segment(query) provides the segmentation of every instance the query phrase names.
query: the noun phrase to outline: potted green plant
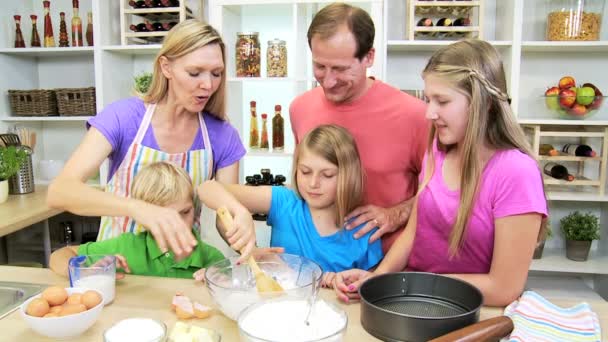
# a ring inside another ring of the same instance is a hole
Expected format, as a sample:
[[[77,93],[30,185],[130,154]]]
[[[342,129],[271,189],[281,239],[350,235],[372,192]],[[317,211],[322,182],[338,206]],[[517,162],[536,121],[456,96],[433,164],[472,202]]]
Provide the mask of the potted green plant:
[[[0,203],[5,202],[8,198],[9,188],[8,179],[19,171],[22,165],[27,160],[27,154],[24,150],[16,148],[15,146],[3,147],[5,146],[0,146]]]
[[[545,236],[538,242],[533,255],[533,259],[540,259],[542,256],[544,248],[545,242],[547,239],[551,238],[553,234],[551,229],[549,223],[547,223],[547,228]]]
[[[567,258],[576,261],[586,261],[588,256],[592,241],[600,238],[599,231],[599,218],[591,213],[580,213],[579,211],[575,211],[560,220],[561,229],[564,233],[566,240],[566,254]]]
[[[152,73],[148,72],[143,72],[136,76],[134,78],[135,83],[134,85],[134,89],[136,93],[141,94],[145,94],[148,90],[152,80]]]

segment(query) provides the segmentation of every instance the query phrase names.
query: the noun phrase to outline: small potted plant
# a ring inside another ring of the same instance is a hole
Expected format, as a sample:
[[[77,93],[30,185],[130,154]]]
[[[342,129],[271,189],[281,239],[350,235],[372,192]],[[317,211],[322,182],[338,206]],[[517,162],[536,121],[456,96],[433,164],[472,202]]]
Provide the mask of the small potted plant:
[[[152,73],[148,72],[142,72],[142,73],[135,77],[134,78],[135,83],[134,85],[134,89],[136,93],[141,94],[145,94],[148,90],[152,80]]]
[[[22,165],[26,160],[27,154],[24,150],[16,148],[15,146],[3,147],[5,146],[0,146],[0,203],[5,202],[8,198],[9,188],[8,179],[19,171]]]
[[[549,223],[547,223],[546,232],[544,238],[543,238],[538,242],[533,255],[533,259],[540,259],[542,256],[544,248],[545,242],[547,239],[551,238],[553,234],[551,229]]]
[[[560,225],[566,239],[566,254],[567,258],[576,261],[586,261],[588,256],[592,241],[600,238],[599,231],[599,219],[597,216],[590,213],[580,213],[578,210],[560,220]]]

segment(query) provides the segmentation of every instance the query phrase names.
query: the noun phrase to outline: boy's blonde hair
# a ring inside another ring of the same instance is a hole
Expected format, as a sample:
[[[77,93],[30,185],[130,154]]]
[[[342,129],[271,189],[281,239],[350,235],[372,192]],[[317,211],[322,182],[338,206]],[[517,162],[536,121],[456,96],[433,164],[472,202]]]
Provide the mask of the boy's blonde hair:
[[[188,54],[202,47],[212,44],[218,44],[221,50],[223,63],[226,65],[226,60],[225,45],[220,35],[212,26],[195,19],[188,19],[174,26],[168,33],[163,42],[162,46],[155,59],[151,84],[147,92],[140,95],[144,102],[149,103],[157,103],[167,96],[169,88],[169,82],[162,72],[161,68],[160,58],[164,56],[171,61]],[[225,101],[226,73],[222,72],[220,84],[218,88],[213,94],[205,106],[204,110],[209,113],[222,120],[226,120]]]
[[[292,177],[296,193],[301,197],[298,188],[297,178],[298,162],[304,150],[318,155],[329,162],[337,166],[338,170],[338,181],[336,199],[336,225],[340,227],[343,225],[345,216],[357,207],[361,205],[363,199],[364,179],[364,173],[361,164],[359,153],[355,142],[352,136],[345,128],[335,125],[321,125],[306,134],[303,139],[297,146],[294,155],[292,170]]]
[[[160,206],[166,206],[177,201],[187,198],[194,198],[193,187],[191,179],[187,172],[182,168],[165,161],[156,162],[146,166],[139,171],[134,178],[131,193],[132,198],[137,199]]]
[[[431,74],[450,84],[469,99],[469,117],[464,140],[461,147],[462,155],[460,186],[460,204],[456,220],[449,238],[449,251],[451,256],[455,255],[464,240],[465,232],[477,194],[484,164],[479,153],[479,147],[486,145],[496,150],[516,149],[536,160],[523,131],[517,122],[511,110],[504,70],[500,55],[492,45],[484,41],[475,39],[466,39],[441,48],[432,55],[423,72],[423,77]],[[426,151],[432,151],[433,142],[436,137],[436,130],[432,125]],[[434,167],[433,155],[429,152],[426,174],[432,175]],[[542,221],[539,239],[545,238],[546,220]],[[446,146],[437,141],[440,150],[446,151],[452,146]]]

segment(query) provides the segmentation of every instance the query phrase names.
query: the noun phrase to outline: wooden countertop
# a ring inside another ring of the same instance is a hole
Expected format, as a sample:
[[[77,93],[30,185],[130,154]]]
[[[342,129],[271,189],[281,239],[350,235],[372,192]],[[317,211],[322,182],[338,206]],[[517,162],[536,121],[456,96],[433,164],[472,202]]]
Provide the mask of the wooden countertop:
[[[7,201],[0,204],[0,237],[9,234],[63,212],[61,210],[49,208],[46,204],[47,186],[36,185],[34,193],[15,195],[10,195]]]
[[[103,309],[101,316],[97,322],[82,335],[70,341],[98,341],[102,339],[103,332],[115,323],[123,319],[133,317],[144,317],[156,319],[164,322],[170,330],[177,320],[174,313],[170,311],[171,300],[176,291],[182,292],[195,300],[207,305],[214,306],[209,293],[203,285],[192,280],[135,276],[127,275],[126,278],[117,282],[115,301]],[[42,269],[0,266],[0,278],[4,281],[15,281],[68,286],[67,279],[60,277],[48,269]],[[0,330],[3,336],[2,340],[13,341],[50,341],[32,331],[25,323],[17,310],[6,317],[0,320]],[[349,321],[345,341],[378,341],[363,329],[360,323],[359,304],[343,304],[338,302],[332,291],[323,288],[321,297],[338,305],[347,312]],[[203,327],[212,328],[222,333],[222,341],[232,342],[239,340],[238,333],[238,328],[235,322],[227,318],[217,311],[210,318],[201,320],[191,320],[190,323]],[[605,341],[608,331],[608,303],[603,301],[589,302],[599,316]],[[502,309],[485,307],[481,309],[480,319],[485,319],[503,314]],[[551,300],[556,304],[564,307],[573,305],[581,301],[573,299],[572,301],[558,300]]]

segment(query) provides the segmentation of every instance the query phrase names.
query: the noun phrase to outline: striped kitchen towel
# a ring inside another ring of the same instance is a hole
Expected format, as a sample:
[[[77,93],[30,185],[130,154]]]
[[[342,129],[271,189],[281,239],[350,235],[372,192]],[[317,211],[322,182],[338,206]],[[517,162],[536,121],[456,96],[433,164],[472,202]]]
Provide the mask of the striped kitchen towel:
[[[601,331],[597,314],[593,312],[588,304],[584,302],[569,308],[560,308],[533,291],[525,291],[520,298],[505,308],[505,315],[510,317],[514,323],[514,328],[507,341],[519,342],[530,341],[601,341]]]

